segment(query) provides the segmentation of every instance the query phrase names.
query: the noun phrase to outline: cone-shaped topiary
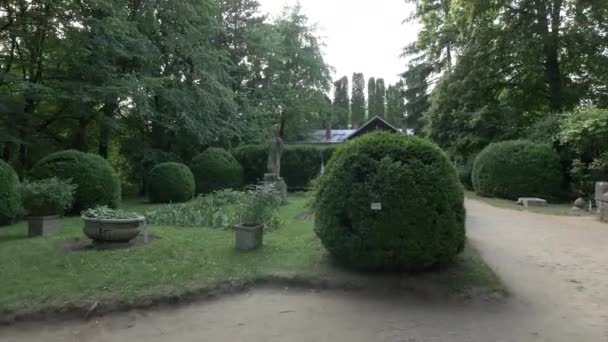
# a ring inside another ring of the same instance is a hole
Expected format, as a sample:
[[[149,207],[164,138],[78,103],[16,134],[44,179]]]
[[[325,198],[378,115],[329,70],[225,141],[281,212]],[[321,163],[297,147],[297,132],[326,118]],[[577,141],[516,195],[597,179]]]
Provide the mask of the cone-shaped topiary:
[[[232,154],[221,148],[209,148],[194,158],[191,166],[196,182],[196,193],[209,193],[218,190],[229,188],[237,189],[243,185],[243,169],[241,165]]]
[[[316,214],[315,231],[328,251],[338,260],[358,269],[369,270],[401,270],[412,271],[424,269],[451,259],[465,247],[465,215],[463,191],[455,169],[445,154],[435,145],[425,140],[393,133],[377,132],[364,135],[337,149],[316,186],[314,206]]]
[[[10,224],[21,212],[21,207],[19,191],[19,181],[17,175],[12,167],[4,161],[0,160],[0,225]]]
[[[55,177],[65,180],[71,179],[72,183],[77,186],[71,213],[77,214],[84,210],[94,207],[106,205],[110,207],[115,208],[120,205],[121,197],[121,189],[120,180],[116,173],[107,161],[99,155],[72,150],[68,150],[50,154],[36,163],[30,172],[30,177],[35,180],[40,180]]]
[[[517,141],[508,141],[490,144],[475,159],[472,175],[473,186],[477,194],[484,196],[511,199],[516,199],[520,197],[541,197],[547,199],[559,197],[561,189],[560,157],[549,145],[534,143],[529,141],[519,140]]]
[[[155,203],[171,203],[184,202],[189,200],[194,196],[195,186],[195,182],[193,174],[187,166],[183,164],[174,162],[168,162],[156,165],[149,173],[148,192],[150,200]]]

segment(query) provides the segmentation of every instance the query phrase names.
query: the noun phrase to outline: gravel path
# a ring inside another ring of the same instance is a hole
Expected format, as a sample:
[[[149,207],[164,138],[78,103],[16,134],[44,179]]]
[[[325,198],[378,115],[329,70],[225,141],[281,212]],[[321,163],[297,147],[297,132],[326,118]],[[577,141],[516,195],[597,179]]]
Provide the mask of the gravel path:
[[[171,309],[136,311],[108,316],[87,322],[21,323],[0,329],[0,340],[4,342],[21,341],[129,341],[133,342],[178,341],[403,341],[411,342],[430,341],[518,341],[608,342],[608,225],[598,223],[591,217],[564,217],[540,215],[495,208],[480,202],[467,201],[469,238],[504,281],[511,294],[510,298],[503,304],[489,302],[449,303],[427,298],[417,298],[410,294],[321,291],[262,289],[205,303],[198,303]]]

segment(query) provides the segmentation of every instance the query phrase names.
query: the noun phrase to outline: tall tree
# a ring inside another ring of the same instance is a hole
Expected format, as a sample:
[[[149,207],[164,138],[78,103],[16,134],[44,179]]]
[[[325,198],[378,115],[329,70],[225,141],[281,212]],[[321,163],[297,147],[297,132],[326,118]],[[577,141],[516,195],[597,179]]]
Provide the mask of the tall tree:
[[[363,73],[354,73],[352,80],[351,108],[351,126],[355,129],[360,127],[365,121],[366,111],[365,88],[365,79]]]
[[[403,82],[399,81],[394,85],[389,85],[389,86],[386,92],[386,120],[390,123],[399,128],[403,128],[404,124],[404,99]]]
[[[350,120],[350,111],[349,88],[349,84],[347,76],[345,76],[338,80],[334,84],[334,91],[333,112],[333,116],[334,120],[333,124],[335,128],[339,128],[343,129],[348,127]]]
[[[386,109],[386,90],[384,80],[385,79],[379,78],[376,80],[375,101],[375,115],[384,118]]]
[[[458,154],[474,153],[485,144],[495,140],[521,137],[526,128],[554,113],[570,109],[582,103],[606,105],[608,89],[599,85],[606,80],[608,43],[605,38],[608,3],[603,1],[547,0],[524,0],[481,2],[438,0],[415,0],[416,10],[415,17],[421,21],[422,29],[417,41],[405,50],[410,54],[410,67],[405,76],[409,94],[423,100],[422,90],[439,79],[424,120],[428,125],[426,131],[446,148],[456,148]]]
[[[316,27],[308,22],[307,16],[303,14],[299,5],[292,8],[287,8],[277,20],[264,33],[270,45],[264,58],[257,62],[262,66],[261,72],[255,76],[255,80],[250,86],[256,90],[253,96],[267,112],[271,113],[278,126],[279,134],[285,139],[296,138],[303,131],[318,123],[319,105],[325,103],[325,94],[330,90],[330,68],[324,60],[321,50],[322,44],[317,35]]]
[[[368,81],[368,118],[371,118],[377,115],[376,112],[377,107],[376,106],[376,81],[374,77],[371,77]]]
[[[407,128],[412,130],[414,134],[422,133],[421,130],[423,126],[423,113],[426,112],[430,105],[428,92],[429,86],[428,78],[433,69],[431,65],[427,63],[413,64],[403,75],[405,83],[404,95],[405,99],[405,115],[406,117],[404,123]]]

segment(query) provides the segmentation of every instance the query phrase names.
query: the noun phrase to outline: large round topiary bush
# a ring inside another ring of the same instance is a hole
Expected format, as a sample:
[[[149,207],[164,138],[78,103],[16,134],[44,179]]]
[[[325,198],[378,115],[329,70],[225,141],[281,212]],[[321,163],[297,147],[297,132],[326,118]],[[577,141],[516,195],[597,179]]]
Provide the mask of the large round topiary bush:
[[[535,143],[518,139],[517,141],[508,141],[490,144],[475,159],[472,175],[473,186],[477,194],[484,196],[511,199],[516,199],[520,197],[539,197],[547,199],[552,199],[559,196],[561,187],[560,157],[549,145]]]
[[[120,180],[117,174],[106,160],[98,155],[74,150],[67,150],[50,154],[36,163],[30,172],[30,177],[35,180],[40,180],[55,177],[65,180],[71,179],[72,183],[77,186],[71,213],[79,213],[82,211],[93,207],[105,205],[114,208],[120,206],[121,196],[121,189]]]
[[[4,161],[0,160],[0,225],[10,224],[21,212],[21,207],[19,191],[19,180],[16,173],[12,167]]]
[[[160,163],[152,169],[149,174],[148,193],[150,200],[155,203],[169,203],[184,202],[189,200],[194,196],[195,186],[195,180],[193,175],[189,168],[183,164],[174,162]]]
[[[425,140],[392,133],[379,132],[365,135],[350,142],[336,150],[316,188],[314,206],[316,214],[315,231],[325,247],[336,259],[353,267],[365,270],[399,270],[414,271],[424,269],[451,259],[465,247],[465,215],[463,190],[458,180],[456,170],[447,157],[437,146]]]
[[[209,148],[193,159],[191,167],[196,181],[196,193],[209,193],[218,190],[229,188],[240,188],[243,184],[243,169],[235,157],[227,151],[221,148]]]

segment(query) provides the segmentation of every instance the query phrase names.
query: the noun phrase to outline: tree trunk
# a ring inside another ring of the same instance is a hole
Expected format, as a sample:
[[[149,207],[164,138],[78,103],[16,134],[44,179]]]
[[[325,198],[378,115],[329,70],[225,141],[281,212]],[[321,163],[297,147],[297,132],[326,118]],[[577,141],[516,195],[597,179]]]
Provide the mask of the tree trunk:
[[[81,113],[79,118],[78,125],[76,129],[73,141],[73,148],[77,150],[84,151],[86,150],[86,132],[89,121],[89,118],[85,115]]]
[[[544,67],[545,71],[545,79],[548,89],[548,98],[551,111],[556,112],[561,112],[563,107],[562,98],[562,80],[559,59],[559,30],[561,23],[561,9],[563,0],[554,0],[551,7],[544,1],[538,1],[537,5],[538,23],[541,35],[543,39]],[[551,22],[547,16],[550,16]],[[551,31],[548,30],[551,26]]]
[[[108,157],[108,153],[111,131],[110,122],[112,119],[117,108],[117,104],[113,101],[108,101],[104,106],[102,110],[102,115],[99,121],[99,130],[100,128],[98,143],[98,154],[107,160]]]

